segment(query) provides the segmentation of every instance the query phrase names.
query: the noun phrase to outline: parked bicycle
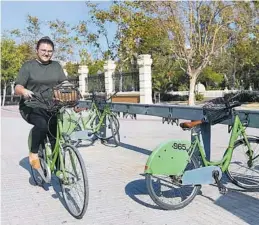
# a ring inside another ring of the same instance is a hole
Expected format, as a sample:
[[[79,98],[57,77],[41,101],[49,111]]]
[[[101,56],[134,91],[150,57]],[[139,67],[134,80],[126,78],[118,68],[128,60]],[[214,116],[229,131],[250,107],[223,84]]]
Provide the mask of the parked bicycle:
[[[37,171],[31,167],[32,176],[36,184],[41,186],[45,183],[51,183],[51,176],[54,175],[58,177],[65,202],[68,210],[71,215],[80,220],[85,214],[88,205],[89,193],[88,180],[85,165],[82,157],[76,147],[68,143],[68,139],[69,139],[63,129],[63,116],[67,108],[74,107],[77,103],[79,93],[77,89],[72,86],[64,86],[60,85],[52,89],[48,89],[43,92],[48,91],[53,96],[54,100],[50,102],[45,99],[42,93],[39,95],[34,94],[32,99],[26,101],[25,104],[30,107],[39,108],[43,108],[57,116],[57,133],[51,135],[55,135],[56,141],[55,147],[52,151],[50,143],[47,135],[39,150],[40,167]],[[31,131],[28,140],[29,149],[31,149]]]
[[[241,121],[239,115],[234,108],[242,104],[235,100],[244,93],[240,93],[229,99],[219,98],[207,102],[203,107],[204,117],[202,120],[190,122],[183,122],[180,125],[183,130],[191,130],[194,138],[192,142],[185,140],[171,140],[161,144],[152,152],[147,161],[145,168],[146,183],[149,195],[155,203],[163,209],[174,210],[184,207],[192,201],[198,193],[203,184],[216,184],[221,194],[227,193],[227,188],[221,183],[222,173],[226,173],[227,177],[235,184],[240,187],[247,189],[259,189],[259,137],[246,135],[246,127],[249,121],[246,119]],[[200,142],[198,135],[200,127],[203,123],[209,123],[213,125],[228,119],[232,118],[233,115],[234,121],[231,127],[231,135],[229,140],[229,144],[221,160],[219,161],[209,161],[206,157],[204,150]],[[198,152],[194,151],[198,148]]]
[[[75,108],[75,110],[78,114],[78,119],[72,118],[68,120],[76,125],[75,130],[77,134],[78,140],[75,144],[76,147],[82,140],[94,140],[93,134],[103,142],[108,141],[113,138],[115,146],[118,146],[120,143],[120,137],[119,130],[120,126],[119,121],[116,114],[111,111],[110,107],[107,103],[112,97],[116,95],[116,93],[106,100],[102,98],[98,98],[95,93],[92,93],[92,97],[85,100],[90,100],[92,101],[90,109],[82,108]],[[87,133],[83,133],[80,135],[78,131],[87,131]],[[100,110],[100,105],[104,106],[102,110]],[[86,115],[84,113],[87,111]]]

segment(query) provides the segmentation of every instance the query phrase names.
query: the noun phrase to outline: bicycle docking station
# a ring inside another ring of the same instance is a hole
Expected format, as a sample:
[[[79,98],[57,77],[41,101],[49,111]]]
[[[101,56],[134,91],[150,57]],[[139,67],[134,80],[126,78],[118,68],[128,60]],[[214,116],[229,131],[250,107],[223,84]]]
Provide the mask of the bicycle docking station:
[[[155,104],[126,103],[115,103],[107,102],[111,110],[111,111],[119,113],[134,114],[147,115],[161,117],[162,119],[162,123],[174,124],[178,125],[180,119],[189,120],[199,120],[203,118],[203,114],[202,107],[198,106],[173,105]],[[241,119],[247,119],[247,127],[259,128],[259,110],[244,110],[236,109]],[[201,139],[203,143],[206,155],[210,160],[211,125],[209,123],[205,123],[200,126],[200,131],[198,134]],[[80,100],[78,106],[81,108],[91,108],[91,101],[85,100]],[[231,119],[221,122],[221,124],[229,125],[232,124],[232,120]],[[100,109],[104,108],[104,104],[99,104]],[[191,139],[193,136],[191,134]]]

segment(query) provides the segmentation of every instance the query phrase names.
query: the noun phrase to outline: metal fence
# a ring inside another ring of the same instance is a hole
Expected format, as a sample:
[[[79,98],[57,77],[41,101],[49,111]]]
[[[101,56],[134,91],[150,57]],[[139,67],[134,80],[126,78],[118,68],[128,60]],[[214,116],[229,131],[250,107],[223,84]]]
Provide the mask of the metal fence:
[[[90,75],[85,79],[86,85],[86,92],[105,92],[105,74],[103,73],[95,75]]]
[[[4,105],[18,105],[20,101],[21,97],[17,95],[7,95],[6,94],[5,99]],[[3,95],[1,95],[1,103],[3,103]]]
[[[128,72],[114,73],[113,76],[113,83],[114,91],[126,92],[133,91],[139,91],[139,73],[138,71],[134,71],[132,72]]]

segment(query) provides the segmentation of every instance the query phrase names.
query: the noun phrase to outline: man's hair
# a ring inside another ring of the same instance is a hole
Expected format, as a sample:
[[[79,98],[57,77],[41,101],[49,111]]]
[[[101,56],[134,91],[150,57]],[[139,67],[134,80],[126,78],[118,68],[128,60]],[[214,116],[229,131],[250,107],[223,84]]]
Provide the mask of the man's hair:
[[[38,51],[40,44],[45,43],[50,44],[52,47],[54,51],[54,44],[51,39],[47,36],[45,36],[41,38],[37,43],[37,44],[36,48]]]

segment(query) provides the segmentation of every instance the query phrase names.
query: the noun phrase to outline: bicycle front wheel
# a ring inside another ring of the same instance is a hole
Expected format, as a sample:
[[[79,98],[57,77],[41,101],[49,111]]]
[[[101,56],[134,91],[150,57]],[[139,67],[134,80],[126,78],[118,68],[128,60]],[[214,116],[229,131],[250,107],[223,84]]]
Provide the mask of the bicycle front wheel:
[[[146,183],[148,192],[152,200],[159,206],[164,209],[169,210],[176,210],[184,207],[190,203],[194,198],[197,194],[201,187],[200,185],[189,185],[187,186],[181,185],[181,177],[172,175],[158,175],[146,174]],[[199,167],[199,163],[193,155],[190,161],[186,168],[188,170],[194,169]]]
[[[245,142],[244,139],[236,141],[234,145],[234,148],[232,158],[230,164],[226,173],[228,177],[233,183],[242,188],[249,189],[255,189],[259,188],[259,139],[257,138],[249,137],[248,140],[250,144],[251,150],[253,151],[253,155],[251,156],[250,157],[248,147]]]
[[[63,158],[64,168],[60,168],[60,172],[62,173],[62,179],[60,179],[63,196],[67,206],[69,213],[77,219],[81,219],[84,215],[86,211],[88,205],[89,197],[89,191],[88,180],[85,165],[83,160],[80,154],[76,148],[72,145],[66,144],[63,148]]]

